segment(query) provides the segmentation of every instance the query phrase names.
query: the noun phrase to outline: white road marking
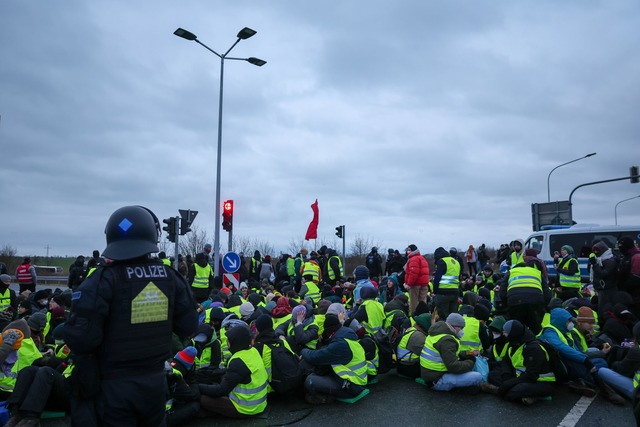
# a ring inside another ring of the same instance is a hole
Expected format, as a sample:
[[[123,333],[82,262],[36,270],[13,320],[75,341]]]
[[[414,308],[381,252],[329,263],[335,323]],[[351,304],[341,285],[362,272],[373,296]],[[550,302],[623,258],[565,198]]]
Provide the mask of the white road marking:
[[[559,424],[558,427],[575,427],[580,419],[584,414],[588,408],[595,398],[595,397],[590,398],[583,395],[577,402],[574,406]]]

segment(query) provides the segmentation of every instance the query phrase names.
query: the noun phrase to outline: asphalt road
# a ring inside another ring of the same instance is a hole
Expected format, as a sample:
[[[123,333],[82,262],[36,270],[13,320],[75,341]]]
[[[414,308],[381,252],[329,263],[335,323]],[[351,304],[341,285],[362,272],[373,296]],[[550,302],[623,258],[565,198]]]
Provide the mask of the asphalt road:
[[[565,389],[559,389],[552,401],[540,401],[529,407],[519,404],[502,401],[495,396],[485,394],[471,395],[458,394],[454,392],[436,392],[416,383],[391,373],[380,376],[379,383],[370,387],[371,393],[356,404],[333,403],[313,407],[304,401],[303,396],[294,396],[288,399],[269,397],[269,405],[266,413],[249,420],[233,420],[218,418],[205,418],[195,420],[187,425],[191,427],[218,426],[258,427],[289,425],[308,426],[326,425],[357,426],[424,426],[431,425],[456,426],[476,425],[481,426],[558,426],[581,398]],[[630,402],[623,406],[612,405],[600,397],[596,397],[576,424],[562,424],[568,426],[588,427],[605,426],[636,426]],[[71,425],[67,419],[45,420],[41,424],[46,427],[59,427]]]

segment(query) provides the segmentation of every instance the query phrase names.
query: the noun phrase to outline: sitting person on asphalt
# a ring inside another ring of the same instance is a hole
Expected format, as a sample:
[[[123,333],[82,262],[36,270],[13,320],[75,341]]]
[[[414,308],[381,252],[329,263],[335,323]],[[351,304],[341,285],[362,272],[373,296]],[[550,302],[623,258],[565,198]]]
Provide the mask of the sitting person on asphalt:
[[[305,397],[308,403],[317,404],[329,403],[337,398],[343,398],[347,399],[356,398],[368,394],[368,390],[364,388],[368,380],[366,359],[364,350],[358,341],[358,336],[352,329],[341,326],[340,321],[336,315],[327,314],[325,319],[323,332],[321,338],[323,346],[315,350],[304,348],[301,352],[303,363],[313,367],[313,372],[305,379],[305,388],[307,392]]]
[[[464,353],[459,356],[460,340],[464,336],[465,319],[459,313],[450,313],[445,322],[439,321],[430,327],[420,358],[421,372],[421,378],[436,391],[449,391],[455,388],[463,388],[475,391],[479,390],[478,386],[484,381],[481,374],[473,371],[477,350],[470,356]]]
[[[567,369],[570,381],[569,388],[576,393],[591,397],[596,395],[595,385],[599,388],[604,398],[615,404],[623,404],[625,400],[600,379],[596,371],[600,368],[607,368],[606,360],[596,357],[591,359],[590,353],[582,350],[579,342],[572,333],[575,326],[576,320],[568,311],[562,308],[556,308],[551,311],[550,325],[544,327],[539,338],[554,347],[558,352]]]
[[[498,395],[508,401],[520,401],[526,405],[531,405],[540,398],[550,396],[555,392],[555,376],[552,371],[549,356],[546,350],[529,329],[517,320],[510,320],[503,325],[503,334],[508,342],[508,350],[506,356],[502,359],[501,368],[489,373],[489,383],[483,383],[481,387],[483,391]]]

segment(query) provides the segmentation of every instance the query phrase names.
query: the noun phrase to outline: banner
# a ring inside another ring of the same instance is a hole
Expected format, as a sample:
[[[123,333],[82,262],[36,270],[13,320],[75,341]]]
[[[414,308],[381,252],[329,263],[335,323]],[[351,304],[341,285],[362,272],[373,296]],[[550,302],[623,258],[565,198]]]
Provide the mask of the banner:
[[[312,220],[309,225],[305,236],[305,240],[317,239],[317,229],[319,221],[319,215],[318,200],[316,199],[314,203],[311,205],[314,215]]]

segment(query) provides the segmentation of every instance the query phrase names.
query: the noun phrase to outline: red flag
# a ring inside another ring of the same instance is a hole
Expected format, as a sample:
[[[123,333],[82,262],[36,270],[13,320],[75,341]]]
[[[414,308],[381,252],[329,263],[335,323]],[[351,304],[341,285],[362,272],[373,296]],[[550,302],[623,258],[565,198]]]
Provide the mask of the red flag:
[[[317,198],[314,203],[311,205],[314,215],[312,220],[309,225],[305,236],[305,240],[317,239],[317,229],[319,221],[319,211]]]

